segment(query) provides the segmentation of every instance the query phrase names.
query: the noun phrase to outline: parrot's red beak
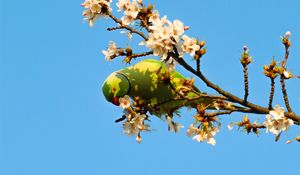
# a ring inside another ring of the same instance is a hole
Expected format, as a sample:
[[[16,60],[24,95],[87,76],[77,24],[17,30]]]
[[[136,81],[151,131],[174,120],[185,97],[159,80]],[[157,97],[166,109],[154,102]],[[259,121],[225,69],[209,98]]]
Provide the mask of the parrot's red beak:
[[[119,97],[115,97],[112,99],[112,103],[117,106],[121,105],[120,104],[119,99]]]

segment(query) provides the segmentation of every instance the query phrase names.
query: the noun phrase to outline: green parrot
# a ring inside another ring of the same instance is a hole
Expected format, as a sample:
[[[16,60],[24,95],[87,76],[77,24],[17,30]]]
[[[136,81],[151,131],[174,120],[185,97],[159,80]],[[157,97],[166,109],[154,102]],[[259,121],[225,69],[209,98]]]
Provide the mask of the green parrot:
[[[118,99],[126,95],[130,96],[133,100],[136,96],[142,99],[147,106],[148,111],[152,114],[161,117],[162,115],[166,115],[170,114],[174,112],[181,107],[185,106],[190,107],[195,107],[199,104],[208,105],[212,105],[214,101],[213,99],[206,97],[202,97],[195,100],[189,100],[199,96],[200,92],[196,87],[192,85],[192,90],[189,90],[185,95],[186,98],[179,94],[177,90],[182,90],[187,89],[186,83],[187,79],[181,74],[175,70],[168,71],[168,69],[165,64],[158,60],[152,59],[146,59],[134,65],[118,71],[114,72],[110,75],[107,78],[104,82],[102,87],[103,93],[107,101],[112,103],[117,106],[120,104]],[[167,83],[161,79],[161,75],[167,74],[171,77]]]

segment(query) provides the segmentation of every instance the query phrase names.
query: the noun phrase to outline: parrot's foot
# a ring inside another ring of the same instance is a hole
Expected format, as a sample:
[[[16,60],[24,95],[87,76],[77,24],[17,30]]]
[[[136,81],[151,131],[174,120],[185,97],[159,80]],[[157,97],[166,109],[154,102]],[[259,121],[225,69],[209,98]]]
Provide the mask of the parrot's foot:
[[[126,116],[124,114],[122,117],[115,120],[115,124],[116,123],[120,122],[126,119]]]

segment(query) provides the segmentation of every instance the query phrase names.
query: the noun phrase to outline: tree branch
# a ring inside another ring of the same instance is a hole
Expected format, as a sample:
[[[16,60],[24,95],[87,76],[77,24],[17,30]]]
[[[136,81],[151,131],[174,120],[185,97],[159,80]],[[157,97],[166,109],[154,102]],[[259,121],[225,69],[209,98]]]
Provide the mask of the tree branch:
[[[285,78],[284,75],[281,75],[280,79],[281,87],[283,95],[283,98],[288,111],[289,112],[290,112],[291,114],[292,110],[289,103],[287,91],[285,85],[285,80],[284,82]]]
[[[225,91],[210,81],[203,75],[201,71],[198,74],[196,70],[195,70],[181,58],[177,56],[178,57],[174,57],[179,64],[182,65],[185,69],[189,71],[198,77],[209,87],[213,89],[219,93],[220,94],[226,97],[230,100],[234,102],[238,103],[244,106],[248,107],[252,109],[253,113],[260,114],[268,114],[270,109],[262,107],[249,102],[244,102],[244,100],[226,91]],[[295,115],[294,113],[286,112],[285,111],[285,116],[295,121],[296,124],[300,124],[300,116]]]
[[[198,74],[200,71],[200,59],[199,57],[196,61],[197,71]]]
[[[288,112],[292,113],[292,111],[291,107],[289,103],[287,91],[285,85],[285,77],[284,72],[281,74],[280,80],[281,86],[281,88],[282,92],[284,101],[287,109],[288,111]],[[286,65],[289,55],[289,49],[290,43],[288,39],[286,43],[284,43],[285,47],[285,54],[284,58],[282,62],[282,65],[283,71],[287,70],[286,69]]]
[[[244,92],[245,90],[244,98],[244,102],[247,102],[247,100],[249,93],[249,86],[248,75],[248,71],[247,64],[243,64],[244,81]]]
[[[273,108],[272,105],[273,100],[275,91],[275,82],[274,78],[270,78],[271,82],[271,87],[269,99],[268,109],[271,110]]]

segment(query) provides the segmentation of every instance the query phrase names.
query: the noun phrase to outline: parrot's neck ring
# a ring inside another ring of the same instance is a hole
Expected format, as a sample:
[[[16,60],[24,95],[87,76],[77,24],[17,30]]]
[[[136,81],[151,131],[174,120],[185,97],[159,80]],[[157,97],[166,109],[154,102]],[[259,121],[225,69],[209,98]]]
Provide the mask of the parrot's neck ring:
[[[127,75],[121,72],[114,72],[117,74],[122,76],[127,80],[129,87],[128,86],[128,91],[126,92],[127,96],[130,92],[131,90],[131,84],[129,78],[126,76]]]

